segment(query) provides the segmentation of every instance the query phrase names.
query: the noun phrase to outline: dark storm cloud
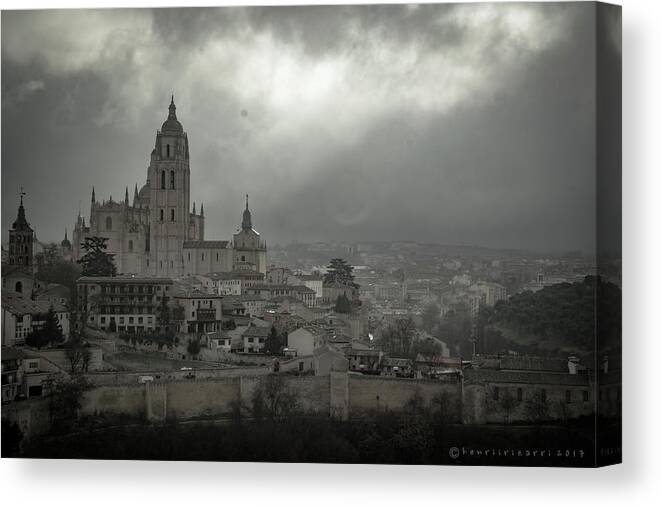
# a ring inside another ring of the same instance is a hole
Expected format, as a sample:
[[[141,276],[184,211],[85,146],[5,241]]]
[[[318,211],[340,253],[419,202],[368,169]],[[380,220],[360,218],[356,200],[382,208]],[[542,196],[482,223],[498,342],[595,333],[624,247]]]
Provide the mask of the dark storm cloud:
[[[126,185],[143,184],[156,129],[161,126],[172,91],[191,144],[191,200],[204,201],[208,237],[228,238],[240,219],[243,193],[250,192],[255,224],[268,242],[321,239],[404,239],[557,250],[594,247],[594,6],[583,4],[488,4],[483,5],[125,10],[2,13],[2,224],[5,231],[14,218],[19,185],[28,191],[29,218],[43,241],[58,239],[73,223],[80,199],[86,215],[92,184],[100,197],[122,198]]]

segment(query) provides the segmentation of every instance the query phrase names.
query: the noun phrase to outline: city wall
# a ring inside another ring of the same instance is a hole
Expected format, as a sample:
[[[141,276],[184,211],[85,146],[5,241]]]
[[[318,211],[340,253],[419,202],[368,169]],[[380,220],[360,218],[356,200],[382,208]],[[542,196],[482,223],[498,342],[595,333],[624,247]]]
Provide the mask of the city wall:
[[[80,415],[122,415],[157,420],[174,419],[181,420],[219,418],[230,416],[236,406],[241,406],[247,415],[251,406],[253,394],[265,374],[249,375],[244,373],[230,376],[142,382],[102,383],[85,392]],[[433,399],[442,396],[451,410],[450,419],[461,421],[461,384],[418,380],[374,377],[334,372],[329,376],[318,376],[308,375],[298,376],[282,375],[287,388],[298,399],[298,408],[304,412],[346,418],[375,411],[403,410],[414,396],[418,396],[424,405],[430,405]]]
[[[298,408],[305,412],[345,419],[370,413],[405,410],[412,400],[439,413],[450,422],[477,424],[516,422],[535,422],[536,415],[533,400],[544,389],[547,419],[561,420],[594,414],[597,403],[595,391],[585,378],[575,375],[555,379],[503,372],[498,375],[487,372],[478,372],[467,375],[462,381],[448,381],[394,378],[343,372],[332,372],[327,376],[280,374],[287,388],[298,399]],[[131,419],[152,421],[210,419],[227,418],[239,407],[249,417],[254,391],[268,373],[268,369],[239,368],[228,370],[196,370],[194,379],[181,376],[192,372],[168,372],[160,374],[118,373],[98,373],[87,375],[93,386],[84,393],[80,410],[80,416],[104,415],[110,418],[124,416]],[[15,403],[3,408],[3,415],[17,421],[27,436],[48,432],[49,425],[48,398]]]

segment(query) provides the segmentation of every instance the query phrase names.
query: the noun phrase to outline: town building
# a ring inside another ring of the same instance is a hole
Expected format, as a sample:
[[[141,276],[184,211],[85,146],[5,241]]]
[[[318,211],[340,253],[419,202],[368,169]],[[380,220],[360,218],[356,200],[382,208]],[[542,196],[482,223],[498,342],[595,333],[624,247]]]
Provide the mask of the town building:
[[[139,191],[136,183],[131,202],[127,186],[123,200],[97,200],[95,189],[92,189],[89,223],[79,214],[73,230],[72,259],[79,260],[82,254],[80,245],[86,237],[99,236],[108,238],[107,251],[114,255],[117,272],[145,277],[174,278],[190,275],[249,268],[266,274],[266,244],[253,228],[247,197],[240,231],[234,234],[232,241],[206,240],[204,208],[202,203],[198,213],[190,198],[190,155],[188,137],[176,115],[176,107],[172,98],[167,119],[156,133],[155,145],[151,153],[146,182]],[[24,263],[29,249],[27,238],[33,232],[18,220],[22,248],[10,254],[10,258]]]
[[[170,302],[173,295],[173,280],[168,278],[151,278],[131,276],[103,277],[89,277],[85,276],[77,279],[78,307],[87,317],[88,325],[102,329],[110,329],[114,328],[119,332],[138,333],[157,330],[158,324],[158,308],[162,303],[164,298],[166,303]]]
[[[270,327],[262,326],[250,325],[241,335],[243,346],[243,353],[261,353],[264,347],[266,339],[267,339],[270,333]]]
[[[316,294],[314,290],[302,285],[255,285],[245,289],[246,295],[258,295],[266,299],[272,300],[276,298],[289,297],[296,299],[309,307],[314,307],[316,304]]]
[[[227,272],[212,272],[202,275],[196,276],[203,284],[206,290],[219,295],[234,295],[238,296],[243,294],[247,288],[253,287],[254,285],[263,284],[264,278],[264,273],[250,269],[244,270],[235,270]]]
[[[223,297],[218,295],[210,294],[198,291],[188,292],[174,294],[174,304],[183,307],[183,321],[180,325],[180,331],[185,333],[194,334],[203,334],[219,331],[221,331],[222,317],[223,316],[222,307]]]
[[[296,351],[296,356],[300,357],[305,356],[312,355],[315,349],[317,349],[326,343],[326,333],[323,329],[310,326],[307,326],[296,329],[288,334],[287,341],[287,349],[291,351]]]
[[[19,293],[3,292],[2,297],[2,345],[9,347],[24,345],[27,337],[32,331],[39,329],[43,326],[47,312],[52,307],[61,327],[64,339],[68,339],[70,332],[70,313],[66,306],[58,303],[51,304],[47,301],[35,301]]]

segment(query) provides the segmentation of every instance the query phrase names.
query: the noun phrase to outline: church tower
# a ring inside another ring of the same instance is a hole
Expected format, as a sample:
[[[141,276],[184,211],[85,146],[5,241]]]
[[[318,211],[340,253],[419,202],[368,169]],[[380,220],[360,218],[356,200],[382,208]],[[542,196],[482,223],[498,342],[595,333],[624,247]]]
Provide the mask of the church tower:
[[[241,229],[233,237],[233,248],[234,252],[233,261],[233,270],[253,270],[266,274],[266,243],[262,241],[259,233],[253,228],[252,217],[248,201],[248,195],[246,195],[246,203],[242,218]]]
[[[24,192],[21,192],[17,218],[14,222],[9,232],[9,242],[8,265],[22,266],[27,272],[32,273],[33,265],[33,255],[34,233],[26,219],[23,198]]]
[[[147,272],[156,276],[169,277],[177,277],[183,274],[182,246],[188,235],[190,215],[190,181],[189,148],[187,136],[176,116],[176,107],[172,96],[167,119],[157,133],[155,146],[151,154],[151,160],[148,172],[148,181],[150,185],[150,235]]]

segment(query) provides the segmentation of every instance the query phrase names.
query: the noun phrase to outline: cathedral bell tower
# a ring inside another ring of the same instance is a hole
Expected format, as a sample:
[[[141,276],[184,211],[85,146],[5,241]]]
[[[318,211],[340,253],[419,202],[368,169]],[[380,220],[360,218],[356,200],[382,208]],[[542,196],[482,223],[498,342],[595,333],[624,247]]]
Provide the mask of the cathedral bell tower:
[[[9,240],[8,265],[22,266],[27,271],[31,273],[33,268],[33,258],[34,232],[27,221],[23,204],[23,197],[24,193],[21,189],[20,198],[20,203],[17,216],[9,232]]]
[[[156,135],[155,146],[151,154],[151,160],[148,172],[148,180],[150,188],[150,236],[149,259],[147,271],[156,276],[175,277],[183,275],[183,260],[182,253],[183,243],[188,237],[190,215],[189,211],[190,199],[190,181],[189,148],[187,136],[176,116],[176,107],[172,96],[167,119]]]

